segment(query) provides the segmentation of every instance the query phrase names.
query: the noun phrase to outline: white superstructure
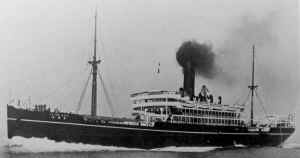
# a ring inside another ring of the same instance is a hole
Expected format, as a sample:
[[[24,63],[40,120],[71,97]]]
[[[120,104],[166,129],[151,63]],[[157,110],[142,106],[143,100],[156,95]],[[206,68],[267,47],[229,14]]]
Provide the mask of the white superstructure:
[[[131,95],[131,99],[133,102],[133,114],[136,118],[141,120],[147,123],[151,123],[157,121],[169,121],[173,123],[196,124],[205,124],[225,126],[243,126],[245,123],[244,119],[241,117],[241,113],[244,111],[244,107],[240,106],[232,106],[214,102],[206,101],[190,100],[189,96],[182,96],[179,92],[173,91],[151,91],[147,92],[136,93]]]

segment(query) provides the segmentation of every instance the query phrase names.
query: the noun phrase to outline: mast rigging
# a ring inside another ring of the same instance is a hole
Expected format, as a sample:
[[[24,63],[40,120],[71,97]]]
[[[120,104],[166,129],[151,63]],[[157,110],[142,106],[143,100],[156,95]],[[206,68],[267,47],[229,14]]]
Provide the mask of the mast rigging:
[[[87,63],[91,64],[92,68],[92,89],[91,106],[91,116],[96,116],[97,114],[97,73],[98,65],[101,61],[102,60],[97,60],[97,54],[96,56],[97,50],[97,13],[96,11],[95,15],[94,38],[94,52],[93,59]]]
[[[254,93],[255,89],[259,86],[257,85],[255,85],[255,75],[254,77],[255,73],[255,45],[253,45],[252,48],[252,76],[251,85],[247,87],[250,89],[251,93],[251,103],[250,118],[250,125],[253,126],[254,126],[253,117],[254,119],[253,113],[254,109],[253,111],[254,101]]]

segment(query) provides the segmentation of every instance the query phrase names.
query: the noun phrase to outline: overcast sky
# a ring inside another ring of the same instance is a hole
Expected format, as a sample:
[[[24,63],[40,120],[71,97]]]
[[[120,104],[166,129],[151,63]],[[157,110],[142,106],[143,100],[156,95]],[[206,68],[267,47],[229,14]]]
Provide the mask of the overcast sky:
[[[30,95],[33,104],[46,103],[60,108],[65,111],[75,111],[82,89],[90,71],[87,61],[91,58],[93,47],[93,18],[96,7],[98,12],[98,37],[102,40],[98,40],[98,54],[102,61],[99,67],[117,115],[122,116],[129,116],[131,108],[129,97],[131,93],[148,90],[177,90],[182,84],[182,72],[175,58],[176,51],[183,41],[190,40],[211,44],[217,57],[216,61],[223,72],[214,79],[206,79],[199,76],[196,82],[196,92],[202,84],[206,84],[215,95],[222,95],[226,103],[231,104],[246,97],[248,93],[247,87],[250,82],[251,45],[256,44],[256,69],[257,83],[261,87],[257,90],[262,96],[266,110],[272,113],[286,114],[297,110],[300,103],[300,80],[299,27],[299,14],[297,0],[206,0],[104,0],[100,1],[90,0],[12,0],[1,3],[0,10],[0,95],[2,105],[6,105],[10,99],[19,98],[25,101]],[[100,114],[110,115],[109,109],[102,90],[99,90]],[[90,113],[90,85],[80,113]],[[161,73],[156,75],[157,62],[161,63]],[[260,114],[262,109],[259,105],[255,110]]]

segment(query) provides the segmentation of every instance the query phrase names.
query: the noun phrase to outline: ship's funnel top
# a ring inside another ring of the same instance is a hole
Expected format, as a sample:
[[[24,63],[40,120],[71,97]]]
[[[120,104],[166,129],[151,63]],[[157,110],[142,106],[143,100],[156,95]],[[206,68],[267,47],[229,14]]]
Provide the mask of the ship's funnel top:
[[[215,55],[212,49],[211,45],[210,45],[203,43],[201,44],[195,41],[187,41],[182,43],[182,44],[179,48],[176,54],[176,58],[179,65],[183,68],[184,80],[183,86],[184,90],[188,95],[193,96],[194,96],[195,79],[195,75],[197,75],[201,76],[205,78],[211,79],[216,76],[217,71],[215,63]]]
[[[195,79],[195,71],[193,67],[192,67],[190,62],[187,62],[185,66],[183,68],[184,79],[183,84],[183,88],[184,92],[186,92],[192,99],[194,95]]]

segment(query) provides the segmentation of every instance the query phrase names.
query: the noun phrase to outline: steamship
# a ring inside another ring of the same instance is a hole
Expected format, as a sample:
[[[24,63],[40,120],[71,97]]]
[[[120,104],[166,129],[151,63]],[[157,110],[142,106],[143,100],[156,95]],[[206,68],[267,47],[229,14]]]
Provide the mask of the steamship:
[[[7,111],[8,137],[20,136],[28,138],[33,137],[47,138],[52,140],[59,141],[116,146],[140,148],[149,149],[170,146],[233,146],[237,144],[242,144],[248,146],[275,146],[279,145],[287,139],[295,130],[295,116],[290,114],[286,117],[281,117],[273,115],[266,116],[266,118],[261,120],[255,120],[253,111],[254,101],[253,103],[254,92],[257,87],[254,82],[254,48],[253,51],[253,57],[252,82],[249,87],[251,94],[251,116],[249,119],[245,105],[230,105],[222,103],[222,96],[216,97],[208,92],[208,88],[204,85],[199,94],[195,97],[195,71],[190,66],[186,66],[183,71],[184,79],[183,87],[176,91],[148,91],[131,94],[130,98],[132,102],[132,118],[125,118],[97,116],[97,78],[100,74],[97,73],[97,66],[101,61],[97,60],[96,51],[96,15],[95,18],[95,29],[94,52],[93,59],[89,62],[92,68],[92,86],[91,115],[86,115],[62,112],[56,109],[51,109],[45,105],[36,105],[31,108],[26,108],[16,104],[7,104]]]

